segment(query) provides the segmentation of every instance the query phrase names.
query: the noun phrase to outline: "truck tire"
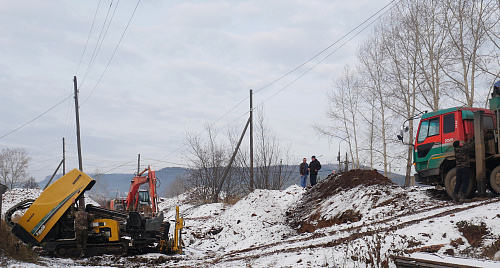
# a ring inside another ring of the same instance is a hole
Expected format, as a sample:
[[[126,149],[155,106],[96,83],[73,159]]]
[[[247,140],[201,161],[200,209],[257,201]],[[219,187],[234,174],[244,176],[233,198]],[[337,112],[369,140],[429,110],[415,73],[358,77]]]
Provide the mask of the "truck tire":
[[[499,193],[500,193],[500,166],[496,166],[491,173],[489,183],[490,187],[494,192]]]
[[[448,172],[445,178],[445,190],[451,198],[456,184],[456,171],[457,171],[456,167],[455,167]],[[471,176],[469,182],[468,188],[466,193],[466,197],[471,199],[474,195],[476,191],[477,187],[477,185],[474,172],[471,172]]]

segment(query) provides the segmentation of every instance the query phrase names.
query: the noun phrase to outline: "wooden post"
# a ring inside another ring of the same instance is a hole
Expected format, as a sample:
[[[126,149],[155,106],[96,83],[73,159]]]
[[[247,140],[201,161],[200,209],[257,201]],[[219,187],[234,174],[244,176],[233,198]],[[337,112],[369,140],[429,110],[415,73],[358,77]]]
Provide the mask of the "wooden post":
[[[81,149],[80,130],[79,114],[78,95],[77,82],[77,78],[78,77],[74,76],[74,85],[75,105],[76,122],[77,134],[77,140],[78,154],[79,166],[79,170],[83,172],[82,157]],[[83,208],[84,206],[85,208],[84,194],[82,194],[79,200],[79,206]]]
[[[63,175],[65,175],[65,139],[63,136]]]
[[[82,161],[81,148],[80,131],[79,112],[78,98],[77,79],[75,75],[74,78],[74,88],[75,108],[76,120],[77,140],[79,166],[79,170],[82,171],[83,171]]]
[[[485,153],[484,136],[484,128],[483,117],[484,111],[479,110],[474,112],[474,129],[475,147],[476,173],[476,177],[478,192],[479,196],[484,196],[486,193],[486,188],[485,184],[486,174]]]
[[[138,170],[137,168],[137,174],[141,173],[140,172],[140,154],[138,154],[138,168],[137,166]]]
[[[5,192],[6,192],[7,188],[8,187],[0,183],[0,215],[4,215],[2,213],[2,197]],[[2,222],[0,219],[0,228],[1,226],[1,222]]]
[[[254,189],[254,178],[253,169],[254,165],[253,160],[253,105],[252,101],[253,95],[252,96],[252,91],[250,88],[250,118],[249,116],[250,124],[250,131],[249,129],[250,135],[250,191],[253,191]]]

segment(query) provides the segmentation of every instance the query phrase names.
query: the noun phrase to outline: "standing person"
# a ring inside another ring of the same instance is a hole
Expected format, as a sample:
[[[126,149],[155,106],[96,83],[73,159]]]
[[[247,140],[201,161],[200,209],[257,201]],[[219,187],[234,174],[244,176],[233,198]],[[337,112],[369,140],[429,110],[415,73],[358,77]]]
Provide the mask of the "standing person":
[[[470,163],[470,155],[474,148],[474,139],[470,139],[460,147],[460,141],[455,141],[453,144],[455,153],[456,163],[456,182],[454,190],[452,196],[455,201],[463,202],[467,195],[467,191],[471,174]]]
[[[303,162],[300,164],[299,169],[301,177],[301,187],[306,187],[307,179],[308,173],[309,175],[307,160],[306,158],[303,158]]]
[[[74,220],[75,238],[78,251],[80,257],[84,257],[87,253],[87,247],[88,229],[89,223],[95,219],[92,215],[85,211],[83,207],[79,207],[77,211],[74,214]],[[73,200],[73,204],[76,202]]]
[[[317,176],[318,172],[321,168],[321,165],[314,155],[311,158],[312,160],[309,165],[308,171],[309,170],[311,186],[314,186],[317,182]]]

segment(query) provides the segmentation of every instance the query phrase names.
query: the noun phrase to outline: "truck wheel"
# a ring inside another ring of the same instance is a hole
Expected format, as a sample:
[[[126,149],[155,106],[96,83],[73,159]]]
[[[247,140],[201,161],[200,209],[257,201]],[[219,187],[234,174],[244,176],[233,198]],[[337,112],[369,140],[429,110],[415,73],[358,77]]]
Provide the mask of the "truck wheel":
[[[500,193],[500,166],[498,166],[492,170],[490,177],[490,186],[494,192],[495,191],[496,193]]]
[[[445,190],[451,198],[456,184],[456,171],[457,171],[456,167],[455,167],[448,172],[445,178]],[[474,172],[471,172],[471,176],[469,182],[468,188],[466,194],[467,192],[467,198],[472,198],[474,195],[476,191],[477,187],[477,185]]]

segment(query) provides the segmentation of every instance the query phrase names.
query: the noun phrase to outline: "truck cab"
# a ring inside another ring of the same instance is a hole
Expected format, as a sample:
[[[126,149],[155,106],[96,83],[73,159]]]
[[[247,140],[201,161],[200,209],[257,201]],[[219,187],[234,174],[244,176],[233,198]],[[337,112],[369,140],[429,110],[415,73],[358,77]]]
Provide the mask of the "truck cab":
[[[495,117],[494,112],[488,109],[473,108],[465,107],[454,107],[424,114],[421,119],[416,138],[414,148],[414,162],[416,173],[416,181],[428,185],[439,185],[447,188],[451,188],[451,183],[446,184],[446,178],[449,172],[455,170],[455,161],[453,143],[455,141],[466,141],[470,138],[474,138],[474,112],[480,110],[484,112],[483,119],[484,129],[494,129]],[[472,163],[475,159],[471,157]],[[474,170],[473,164],[470,168]],[[447,189],[449,193],[451,189]]]

